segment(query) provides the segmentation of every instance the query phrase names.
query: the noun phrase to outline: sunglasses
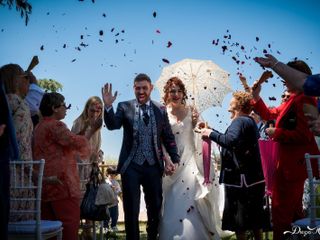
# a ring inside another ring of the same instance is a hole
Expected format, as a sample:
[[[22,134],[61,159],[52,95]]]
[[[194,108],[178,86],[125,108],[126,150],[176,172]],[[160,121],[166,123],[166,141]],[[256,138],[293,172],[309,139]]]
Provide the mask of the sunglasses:
[[[289,95],[281,95],[281,98],[289,98],[291,96]]]
[[[63,104],[61,104],[55,107],[56,108],[58,108],[62,106],[66,108],[68,111],[71,107],[71,104],[66,105],[64,102]]]

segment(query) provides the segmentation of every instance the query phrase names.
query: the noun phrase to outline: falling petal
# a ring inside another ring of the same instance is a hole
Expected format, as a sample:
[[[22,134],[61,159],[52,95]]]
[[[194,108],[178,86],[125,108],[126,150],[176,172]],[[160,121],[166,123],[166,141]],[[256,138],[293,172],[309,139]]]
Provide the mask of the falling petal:
[[[225,46],[222,46],[222,50],[224,54],[227,49],[227,46],[223,45]]]
[[[170,62],[170,61],[164,58],[162,58],[162,61],[165,63],[169,64]]]
[[[82,42],[81,41],[80,46],[85,47],[89,46],[89,44],[86,44]]]
[[[276,98],[274,97],[269,97],[269,100],[272,101],[276,101]]]

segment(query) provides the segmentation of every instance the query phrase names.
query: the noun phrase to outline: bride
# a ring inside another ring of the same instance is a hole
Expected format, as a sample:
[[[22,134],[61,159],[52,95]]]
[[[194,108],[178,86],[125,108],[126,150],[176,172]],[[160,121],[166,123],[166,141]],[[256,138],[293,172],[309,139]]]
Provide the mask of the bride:
[[[171,176],[164,177],[163,182],[163,197],[164,197],[162,214],[160,224],[160,240],[175,239],[219,239],[227,233],[221,231],[221,216],[220,211],[224,208],[219,204],[223,202],[223,194],[219,185],[217,176],[215,176],[214,166],[212,163],[210,177],[212,184],[204,185],[203,167],[202,158],[202,142],[198,134],[194,134],[193,130],[198,120],[198,114],[196,110],[186,105],[187,96],[184,84],[179,78],[174,77],[168,80],[164,88],[164,102],[167,107],[169,120],[174,134],[181,159],[180,164],[175,173]]]

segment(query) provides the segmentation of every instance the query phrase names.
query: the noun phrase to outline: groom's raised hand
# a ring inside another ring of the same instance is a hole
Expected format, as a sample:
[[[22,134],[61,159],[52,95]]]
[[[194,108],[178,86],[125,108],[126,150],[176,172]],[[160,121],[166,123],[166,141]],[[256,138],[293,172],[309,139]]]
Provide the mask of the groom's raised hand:
[[[102,96],[104,104],[107,108],[111,107],[113,102],[114,102],[117,96],[117,90],[113,96],[112,91],[112,84],[110,83],[106,83],[102,89]]]

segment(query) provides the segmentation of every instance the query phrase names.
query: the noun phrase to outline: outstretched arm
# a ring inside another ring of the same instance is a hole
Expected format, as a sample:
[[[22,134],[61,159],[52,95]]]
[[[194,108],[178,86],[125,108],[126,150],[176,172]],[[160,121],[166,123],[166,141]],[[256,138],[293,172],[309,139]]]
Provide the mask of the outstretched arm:
[[[244,88],[245,92],[250,92],[250,88],[248,84],[245,76],[241,74],[240,73],[239,78]]]
[[[303,85],[308,75],[295,69],[294,69],[283,63],[278,61],[275,57],[270,54],[266,54],[265,57],[256,57],[255,60],[258,63],[262,66],[267,68],[271,68],[283,79],[291,84],[297,89],[301,91],[303,91]]]
[[[261,76],[259,80],[255,82],[252,88],[252,90],[254,90],[263,83],[270,78],[274,76],[273,75],[272,72],[267,70],[268,71],[264,71]]]

